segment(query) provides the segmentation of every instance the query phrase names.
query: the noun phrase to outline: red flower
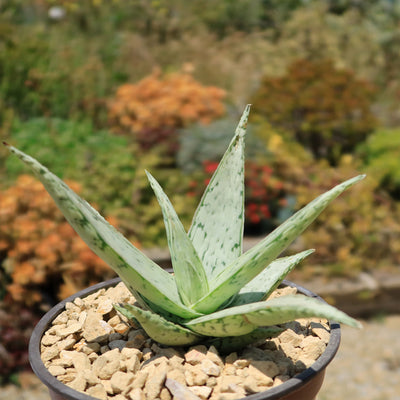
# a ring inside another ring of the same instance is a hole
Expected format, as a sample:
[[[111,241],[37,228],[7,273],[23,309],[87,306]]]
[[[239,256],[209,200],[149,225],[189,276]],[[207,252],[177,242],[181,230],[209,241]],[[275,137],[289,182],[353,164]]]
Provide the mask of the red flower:
[[[260,206],[260,210],[262,213],[264,217],[269,218],[271,217],[270,211],[268,206],[264,204]]]
[[[261,219],[257,214],[251,214],[249,220],[250,218],[251,223],[256,224],[260,223]]]
[[[205,172],[209,174],[213,174],[216,170],[218,167],[219,163],[217,162],[206,161],[203,165],[204,169]]]

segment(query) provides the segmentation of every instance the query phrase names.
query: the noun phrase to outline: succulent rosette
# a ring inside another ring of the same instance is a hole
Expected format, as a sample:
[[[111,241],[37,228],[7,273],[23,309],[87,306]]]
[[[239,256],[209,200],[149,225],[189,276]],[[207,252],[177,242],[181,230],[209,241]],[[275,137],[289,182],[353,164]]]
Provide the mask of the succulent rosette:
[[[314,250],[309,250],[290,256],[277,258],[318,216],[336,197],[362,179],[365,175],[359,175],[340,184],[315,199],[292,216],[248,251],[243,252],[244,206],[244,149],[245,133],[250,106],[247,106],[242,116],[232,140],[209,183],[195,213],[190,229],[186,232],[166,194],[152,175],[147,173],[150,184],[162,209],[174,274],[167,272],[140,251],[112,226],[94,209],[76,194],[62,181],[36,160],[7,144],[8,149],[29,166],[48,191],[71,225],[93,251],[113,268],[135,297],[136,305],[114,305],[118,311],[139,323],[150,337],[161,344],[181,346],[202,342],[211,342],[222,348],[239,348],[259,339],[268,337],[278,330],[277,325],[299,318],[314,317],[325,318],[355,327],[360,327],[359,322],[332,306],[315,299],[298,294],[267,299],[290,271]]]

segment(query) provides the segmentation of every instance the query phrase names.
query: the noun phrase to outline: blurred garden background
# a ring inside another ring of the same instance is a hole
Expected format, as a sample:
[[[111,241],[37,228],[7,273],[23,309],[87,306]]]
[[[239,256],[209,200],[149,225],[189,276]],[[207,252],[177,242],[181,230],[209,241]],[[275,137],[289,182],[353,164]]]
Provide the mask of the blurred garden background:
[[[306,203],[339,182],[363,172],[369,177],[335,202],[288,251],[316,248],[316,253],[299,269],[304,276],[351,276],[377,269],[397,272],[400,260],[400,2],[395,0],[112,0],[0,0],[0,138],[35,157],[66,181],[142,249],[165,248],[166,241],[161,213],[143,171],[149,169],[162,185],[187,227],[203,190],[231,138],[245,104],[253,104],[248,131],[246,177],[246,237],[264,235]],[[26,345],[34,324],[53,303],[87,286],[113,276],[109,267],[99,260],[73,232],[42,187],[17,160],[8,157],[6,149],[0,147],[0,384],[12,380],[16,371],[27,366]]]

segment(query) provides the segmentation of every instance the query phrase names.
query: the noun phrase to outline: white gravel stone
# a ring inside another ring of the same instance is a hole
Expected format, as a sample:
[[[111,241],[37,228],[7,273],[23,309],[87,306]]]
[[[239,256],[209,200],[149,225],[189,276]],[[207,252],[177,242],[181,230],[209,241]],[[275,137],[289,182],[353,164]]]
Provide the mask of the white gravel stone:
[[[134,388],[136,389],[133,389],[129,392],[128,397],[131,400],[145,400],[145,396],[144,392],[140,389],[138,388]]]
[[[83,373],[78,373],[73,381],[69,382],[67,385],[72,388],[78,391],[83,392],[85,389],[87,385],[87,382],[83,375]]]
[[[45,346],[50,346],[54,344],[59,341],[60,341],[60,337],[55,335],[53,335],[47,334],[43,336],[41,344]]]
[[[209,359],[205,358],[201,363],[201,370],[209,376],[219,376],[221,373],[221,367],[220,367]]]
[[[112,376],[110,380],[111,386],[115,394],[116,393],[120,393],[127,390],[134,379],[134,374],[129,372],[125,373],[120,371],[116,371]]]
[[[304,358],[316,360],[325,350],[326,346],[318,337],[310,336],[308,336],[302,341],[301,346],[303,351],[304,357]]]
[[[193,386],[189,388],[193,393],[193,394],[197,396],[201,399],[204,400],[208,399],[213,389],[211,387],[203,386]]]
[[[113,332],[112,327],[105,322],[100,314],[93,310],[88,310],[87,317],[84,325],[83,336],[87,342],[96,342],[100,343],[107,339],[108,335]]]
[[[107,392],[102,384],[97,384],[97,385],[89,387],[86,392],[89,395],[98,399],[102,400],[106,400],[108,399]]]
[[[197,386],[204,385],[207,381],[209,377],[207,373],[203,371],[200,364],[193,366],[190,364],[186,364],[184,367],[184,374],[187,386]]]
[[[64,368],[60,366],[55,366],[51,365],[48,369],[50,373],[54,376],[57,376],[65,374],[66,371],[65,368]]]
[[[167,367],[162,364],[157,367],[157,369],[151,374],[150,374],[145,384],[145,388],[146,398],[149,400],[154,400],[158,398],[160,393],[162,389],[166,378],[167,372]]]

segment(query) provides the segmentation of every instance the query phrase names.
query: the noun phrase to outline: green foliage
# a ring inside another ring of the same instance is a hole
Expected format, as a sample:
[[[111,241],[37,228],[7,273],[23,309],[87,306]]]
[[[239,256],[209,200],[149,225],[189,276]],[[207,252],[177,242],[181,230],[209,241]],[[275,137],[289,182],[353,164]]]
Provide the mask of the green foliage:
[[[251,31],[260,26],[262,21],[263,11],[262,0],[238,0],[233,2],[229,0],[212,0],[207,2],[194,2],[193,7],[195,15],[198,15],[208,28],[213,31],[222,36],[233,30]]]
[[[367,82],[356,79],[353,73],[347,70],[337,70],[330,61],[311,62],[306,60],[299,60],[290,65],[286,74],[279,78],[265,77],[254,97],[254,108],[257,113],[266,117],[271,124],[292,133],[296,139],[313,153],[318,158],[326,157],[332,164],[336,164],[342,154],[351,152],[357,144],[364,140],[374,127],[376,122],[371,110],[371,106],[374,94],[374,88]]]
[[[12,27],[11,35],[8,41],[2,43],[3,51],[0,52],[0,80],[1,94],[0,101],[3,107],[16,109],[19,116],[23,118],[46,115],[63,118],[72,116],[79,117],[85,116],[100,120],[104,107],[102,99],[110,89],[109,79],[112,78],[112,70],[104,68],[106,62],[110,65],[113,55],[106,53],[111,51],[113,40],[109,38],[106,49],[103,42],[93,39],[89,43],[76,36],[68,37],[68,33],[55,27],[38,24],[33,26],[25,25],[17,27]],[[111,60],[107,59],[110,55]]]
[[[314,61],[321,60],[332,60],[336,68],[344,68],[356,71],[358,76],[376,83],[380,81],[379,72],[382,68],[384,55],[378,39],[379,28],[356,10],[351,10],[339,15],[330,13],[326,6],[323,2],[314,2],[304,7],[301,7],[294,11],[290,18],[284,21],[279,28],[279,35],[273,52],[271,64],[264,67],[266,73],[271,74],[281,73],[281,71],[296,60],[303,59]],[[368,51],[365,51],[365,43],[368,43]]]
[[[293,247],[291,251],[296,252],[299,246],[309,246],[312,242],[316,252],[306,267],[307,273],[329,275],[356,276],[360,271],[375,271],[380,268],[386,269],[399,264],[400,245],[398,239],[400,232],[400,211],[399,204],[392,201],[388,195],[379,188],[378,183],[373,176],[368,176],[364,183],[355,187],[351,196],[340,198],[335,202],[332,208],[327,209],[310,229],[303,234],[299,243]],[[343,159],[341,165],[335,169],[330,168],[321,164],[311,165],[303,171],[302,185],[298,185],[295,191],[297,202],[296,208],[300,208],[310,200],[314,195],[336,183],[344,176],[352,176],[358,169],[354,161],[349,157]]]
[[[400,131],[397,129],[379,129],[368,137],[367,141],[359,147],[357,152],[363,162],[365,171],[379,181],[381,188],[389,192],[396,200],[400,200]]]
[[[96,172],[100,169],[106,170],[104,163],[108,163],[111,168],[117,163],[116,169],[120,170],[120,176],[115,174],[114,179],[121,179],[121,186],[127,184],[124,173],[129,168],[130,180],[135,169],[126,138],[117,137],[104,130],[96,130],[89,120],[77,122],[54,118],[35,118],[25,122],[15,119],[7,136],[9,141],[28,152],[35,152],[55,171],[61,176],[68,176],[80,182],[83,178],[82,171]],[[5,161],[8,182],[13,182],[17,176],[24,171],[20,164],[9,158]]]
[[[61,1],[25,2],[18,0],[8,0],[0,5],[0,107],[3,112],[13,108],[21,118],[44,115],[80,118],[84,115],[92,117],[99,123],[105,124],[105,99],[111,96],[117,86],[128,81],[134,82],[144,77],[157,65],[164,71],[177,71],[189,60],[195,68],[195,78],[205,84],[217,85],[229,91],[230,99],[239,109],[257,85],[260,74],[277,75],[296,59],[322,60],[331,59],[336,67],[356,70],[357,75],[379,84],[382,91],[392,102],[396,94],[393,88],[399,85],[399,9],[397,4],[384,1],[364,2],[361,7],[345,1],[342,13],[332,8],[332,3],[299,0],[281,1],[274,0],[206,1],[170,1],[144,2],[139,0],[117,1]],[[58,21],[49,17],[49,8],[56,5],[65,8],[66,15]]]

